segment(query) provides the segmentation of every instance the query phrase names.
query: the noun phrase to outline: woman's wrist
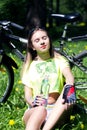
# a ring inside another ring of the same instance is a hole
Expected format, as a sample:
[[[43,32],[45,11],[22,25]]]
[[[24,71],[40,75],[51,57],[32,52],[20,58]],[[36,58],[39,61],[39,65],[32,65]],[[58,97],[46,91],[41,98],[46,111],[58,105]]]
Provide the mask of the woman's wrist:
[[[64,87],[68,85],[74,85],[74,83],[66,83],[64,86]]]
[[[28,98],[28,104],[32,107],[33,107],[33,103],[34,101],[32,97]]]

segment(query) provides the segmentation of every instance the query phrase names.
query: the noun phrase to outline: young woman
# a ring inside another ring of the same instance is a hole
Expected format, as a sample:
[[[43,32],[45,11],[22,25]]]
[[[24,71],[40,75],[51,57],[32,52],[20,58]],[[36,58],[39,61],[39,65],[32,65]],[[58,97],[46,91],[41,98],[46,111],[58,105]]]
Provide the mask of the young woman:
[[[65,58],[53,50],[51,41],[49,36],[46,30],[43,29],[38,27],[39,28],[32,29],[29,34],[28,39],[27,53],[26,60],[23,67],[22,82],[25,86],[25,97],[27,104],[28,102],[29,107],[25,112],[23,118],[24,121],[26,125],[26,130],[39,130],[46,120],[48,120],[43,129],[44,130],[50,130],[55,124],[57,120],[58,122],[63,115],[65,111],[66,114],[72,103],[74,103],[76,99],[75,98],[74,78],[72,74],[70,69],[69,64]],[[64,84],[65,81],[65,86]],[[53,112],[52,110],[53,108]]]

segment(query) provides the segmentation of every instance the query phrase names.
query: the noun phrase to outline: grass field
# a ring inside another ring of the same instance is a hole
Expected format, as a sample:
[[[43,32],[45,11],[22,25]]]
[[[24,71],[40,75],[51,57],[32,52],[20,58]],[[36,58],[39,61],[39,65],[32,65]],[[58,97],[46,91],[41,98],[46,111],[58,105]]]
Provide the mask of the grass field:
[[[11,54],[9,54],[13,57],[11,58],[14,58],[17,63],[19,67],[19,69],[14,69],[15,75],[15,80],[14,84],[13,89],[10,96],[8,100],[5,104],[0,104],[0,130],[24,130],[25,128],[24,124],[22,120],[22,118],[23,114],[27,107],[27,106],[24,100],[24,89],[22,84],[21,83],[20,75],[22,64],[22,62],[15,56]],[[69,122],[62,127],[61,130],[87,130],[87,113],[86,115],[83,111],[79,111],[81,110],[75,108],[75,109],[71,116],[70,117],[70,122]],[[72,44],[70,44],[67,46],[71,49],[68,50],[71,55],[72,52],[77,53],[85,49],[87,50],[87,43],[85,42],[86,43],[74,44],[76,43]],[[75,67],[75,70],[73,70],[73,73],[78,76],[79,75],[81,75],[79,71]],[[87,97],[86,90],[85,92],[85,96],[83,92],[83,94],[86,98]],[[57,45],[57,42],[55,42],[55,45]],[[85,64],[87,61],[87,60],[85,60]],[[81,90],[80,93],[82,93]],[[84,75],[83,76],[84,78]]]

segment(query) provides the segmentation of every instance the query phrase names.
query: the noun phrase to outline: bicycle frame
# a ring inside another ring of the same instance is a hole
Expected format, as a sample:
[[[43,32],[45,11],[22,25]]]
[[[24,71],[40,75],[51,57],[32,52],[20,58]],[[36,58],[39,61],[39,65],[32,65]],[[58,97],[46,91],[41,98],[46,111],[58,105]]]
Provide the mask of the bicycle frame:
[[[68,25],[67,23],[64,27],[64,30],[62,36],[62,40],[61,40],[59,48],[55,48],[56,52],[57,51],[68,59],[71,64],[76,66],[80,68],[79,69],[83,71],[83,72],[87,74],[87,67],[82,64],[82,59],[87,56],[87,51],[86,50],[82,52],[77,55],[69,56],[69,54],[64,50],[64,46],[65,42],[72,41],[79,40],[79,37],[75,37],[69,38],[66,39],[66,35],[68,27]],[[85,37],[86,38],[87,38],[86,34]],[[83,37],[82,38],[83,40]],[[78,38],[78,39],[77,40],[77,38]],[[81,38],[80,39],[81,41]],[[64,40],[65,39],[67,40]],[[72,39],[73,39],[74,40],[72,40]]]
[[[74,14],[64,15],[60,14],[62,15],[58,14],[53,14],[51,15],[55,18],[61,18],[59,19],[64,20],[65,23],[63,31],[60,42],[59,43],[59,47],[54,48],[55,52],[56,51],[65,57],[66,57],[69,62],[71,66],[71,68],[74,66],[76,66],[82,71],[86,74],[87,74],[87,67],[83,65],[83,58],[87,57],[87,51],[85,50],[80,53],[76,55],[69,55],[67,51],[64,50],[65,44],[65,43],[73,41],[77,41],[87,39],[87,35],[80,36],[68,38],[66,37],[67,33],[68,27],[71,23],[78,21],[80,18],[78,14]],[[81,87],[81,88],[78,89],[80,89],[87,89],[87,87]],[[78,88],[78,86],[77,88],[76,86],[77,90]]]
[[[4,47],[7,46],[10,50],[10,52],[15,54],[20,60],[24,61],[25,56],[22,54],[20,50],[18,50],[14,43],[14,41],[22,42],[23,43],[27,43],[27,39],[14,35],[13,34],[12,29],[11,31],[10,26],[14,27],[18,29],[23,30],[24,27],[21,26],[15,23],[7,21],[0,21],[0,79],[1,77],[0,87],[1,91],[0,92],[0,103],[3,103],[7,101],[8,97],[9,97],[13,87],[14,83],[14,72],[13,67],[17,69],[18,69],[18,67],[16,63],[8,54]],[[1,83],[3,82],[4,84]]]
[[[77,55],[68,56],[70,55],[64,50],[64,46],[65,42],[73,41],[87,39],[87,35],[83,35],[81,38],[80,36],[69,38],[66,39],[66,35],[68,27],[68,25],[67,23],[64,27],[64,32],[63,30],[62,38],[61,39],[63,40],[61,40],[59,48],[55,48],[56,52],[57,51],[68,59],[71,64],[76,66],[85,73],[87,74],[87,67],[82,64],[82,59],[86,57],[87,55],[87,51],[85,50]]]
[[[12,22],[6,21],[0,21],[1,27],[1,34],[2,32],[1,36],[5,39],[6,39],[4,42],[8,44],[7,45],[11,50],[14,54],[15,52],[15,55],[23,61],[24,61],[24,56],[16,47],[13,43],[12,40],[17,41],[23,43],[27,44],[26,43],[28,42],[27,39],[21,37],[11,34],[13,32],[8,28],[11,26],[12,26],[21,30],[23,30],[23,27],[19,25]],[[9,31],[11,33],[6,33]],[[3,40],[2,38],[2,43],[3,41]]]

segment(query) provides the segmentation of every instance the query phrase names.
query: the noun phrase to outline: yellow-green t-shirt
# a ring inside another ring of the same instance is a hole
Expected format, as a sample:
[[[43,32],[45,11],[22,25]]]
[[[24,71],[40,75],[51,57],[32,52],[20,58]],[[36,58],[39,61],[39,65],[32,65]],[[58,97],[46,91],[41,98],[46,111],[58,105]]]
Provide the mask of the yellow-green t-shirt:
[[[62,74],[62,70],[67,67],[69,67],[69,64],[66,59],[62,56],[61,56],[57,58],[51,58],[47,60],[43,61],[32,61],[29,68],[24,74],[22,78],[22,83],[29,87],[30,88],[32,88],[33,92],[33,96],[35,99],[36,95],[40,94],[42,87],[44,88],[42,89],[46,91],[43,91],[43,92],[45,96],[48,90],[48,86],[49,88],[49,93],[57,92],[61,93],[62,89],[63,89],[64,79],[64,78]],[[43,81],[46,80],[47,80],[47,83],[46,88],[43,84]]]

